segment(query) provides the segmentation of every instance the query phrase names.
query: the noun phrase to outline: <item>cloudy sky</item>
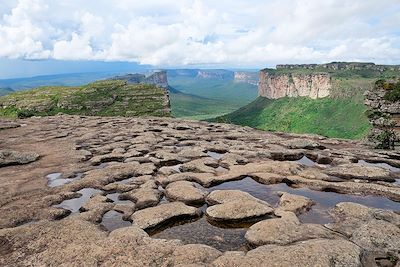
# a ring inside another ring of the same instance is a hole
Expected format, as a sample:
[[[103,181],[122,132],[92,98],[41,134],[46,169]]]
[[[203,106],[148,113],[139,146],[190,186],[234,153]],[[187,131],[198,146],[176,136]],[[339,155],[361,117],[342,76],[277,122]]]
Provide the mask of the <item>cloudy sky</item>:
[[[0,11],[0,66],[6,62],[32,60],[99,61],[124,61],[163,67],[204,66],[242,68],[257,68],[282,63],[328,62],[341,60],[346,61],[372,61],[377,63],[400,64],[400,0],[171,0],[1,0]]]

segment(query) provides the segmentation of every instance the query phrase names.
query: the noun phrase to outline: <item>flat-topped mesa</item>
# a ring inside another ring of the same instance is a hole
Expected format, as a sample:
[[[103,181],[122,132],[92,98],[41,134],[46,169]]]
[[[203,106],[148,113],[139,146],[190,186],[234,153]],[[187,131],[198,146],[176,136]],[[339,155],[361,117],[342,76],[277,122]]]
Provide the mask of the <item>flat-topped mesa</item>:
[[[375,63],[365,62],[330,62],[332,63],[320,64],[278,64],[275,69],[301,69],[318,70],[322,69],[333,70],[373,70],[380,71],[391,70],[393,71],[400,70],[400,65],[376,65]]]
[[[87,85],[74,87],[65,87],[61,86],[45,87],[15,93],[0,97],[0,117],[13,117],[50,116],[59,113],[79,115],[114,116],[170,116],[170,109],[169,96],[166,89],[152,84],[134,84],[121,80],[106,80],[92,83]],[[129,77],[133,80],[141,77],[134,75]]]
[[[378,79],[381,77],[399,77],[400,65],[377,65],[373,63],[353,62],[332,62],[324,64],[285,64],[277,65],[275,69],[264,69],[260,72],[259,95],[267,98],[274,99],[284,97],[296,97],[303,96],[315,99],[330,96],[334,97],[341,96],[349,97],[362,91],[366,91],[373,86],[373,79]]]
[[[164,88],[168,88],[168,84],[167,73],[166,71],[158,71],[148,76],[144,74],[129,74],[121,76],[116,76],[110,79],[113,80],[121,80],[125,81],[129,84],[146,84],[153,85]]]
[[[272,99],[276,99],[284,97],[309,97],[313,99],[321,98],[329,96],[332,86],[332,82],[330,74],[326,73],[314,73],[310,74],[294,73],[283,73],[279,74],[271,72],[268,68],[264,70],[260,71],[259,88],[258,86],[260,96]]]

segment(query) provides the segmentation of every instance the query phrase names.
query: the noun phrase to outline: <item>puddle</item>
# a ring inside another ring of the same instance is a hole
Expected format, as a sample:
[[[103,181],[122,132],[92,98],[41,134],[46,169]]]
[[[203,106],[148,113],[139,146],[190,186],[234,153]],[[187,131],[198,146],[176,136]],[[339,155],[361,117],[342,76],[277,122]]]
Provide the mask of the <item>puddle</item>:
[[[373,163],[367,162],[364,160],[359,160],[357,164],[364,166],[373,167],[380,167],[389,170],[393,172],[400,172],[400,168],[394,167],[386,163]]]
[[[207,155],[217,160],[221,159],[222,158],[224,154],[219,153],[210,151],[209,152],[208,150]]]
[[[48,181],[47,185],[50,187],[56,187],[70,183],[75,180],[77,180],[81,178],[83,174],[81,173],[77,174],[75,177],[71,178],[60,178],[62,177],[62,173],[52,173],[48,175],[45,177],[49,180]]]
[[[120,228],[127,227],[131,226],[131,222],[122,220],[123,214],[112,210],[107,212],[103,215],[102,222],[99,224],[102,226],[107,230],[110,231],[112,231]]]
[[[316,223],[323,224],[332,222],[332,219],[328,213],[328,210],[340,202],[355,202],[369,207],[393,210],[400,210],[400,203],[392,201],[383,197],[371,196],[360,196],[327,192],[317,191],[306,188],[292,188],[285,184],[265,185],[259,183],[248,177],[241,180],[228,182],[210,188],[210,191],[219,190],[226,190],[230,189],[235,190],[240,190],[248,193],[277,207],[280,198],[277,194],[278,191],[281,191],[304,196],[309,198],[318,203],[312,207],[310,211],[300,215],[299,218],[303,223]]]
[[[135,205],[134,204],[132,201],[126,200],[121,200],[119,199],[120,193],[110,193],[112,194],[107,194],[106,197],[110,199],[116,204]]]
[[[220,228],[209,223],[204,216],[196,221],[180,225],[173,226],[162,231],[152,235],[153,238],[172,239],[180,239],[185,244],[194,244],[199,243],[211,246],[222,251],[237,250],[246,250],[246,241],[244,237],[247,230],[246,228]]]
[[[85,188],[78,191],[76,192],[82,194],[82,197],[66,200],[57,205],[54,205],[54,207],[67,209],[74,213],[78,212],[81,207],[89,200],[91,196],[98,193],[102,193],[102,191],[97,189],[91,188]]]
[[[315,166],[316,164],[315,162],[310,159],[307,156],[303,156],[302,158],[296,161],[297,162],[303,165],[308,166]]]

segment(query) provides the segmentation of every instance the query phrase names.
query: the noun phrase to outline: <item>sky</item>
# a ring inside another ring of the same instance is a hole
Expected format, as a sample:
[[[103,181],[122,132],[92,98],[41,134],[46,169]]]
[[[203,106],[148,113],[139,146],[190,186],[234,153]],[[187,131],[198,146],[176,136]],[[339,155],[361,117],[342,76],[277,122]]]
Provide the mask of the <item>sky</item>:
[[[75,65],[78,71],[96,71],[107,66],[110,70],[122,62],[128,62],[135,66],[150,65],[156,68],[191,68],[198,67],[221,68],[261,68],[281,63],[319,63],[335,61],[365,61],[383,64],[400,64],[400,0],[172,0],[30,0],[1,0],[0,11],[0,78],[68,71]]]

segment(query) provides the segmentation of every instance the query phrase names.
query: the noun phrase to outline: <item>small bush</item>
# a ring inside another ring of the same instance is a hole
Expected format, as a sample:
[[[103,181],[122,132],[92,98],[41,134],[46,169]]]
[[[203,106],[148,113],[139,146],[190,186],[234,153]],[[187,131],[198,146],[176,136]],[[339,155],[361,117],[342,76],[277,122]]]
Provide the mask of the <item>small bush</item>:
[[[400,101],[400,82],[396,82],[398,83],[385,83],[383,88],[386,90],[388,90],[388,92],[386,92],[384,98],[385,100],[393,102]]]

